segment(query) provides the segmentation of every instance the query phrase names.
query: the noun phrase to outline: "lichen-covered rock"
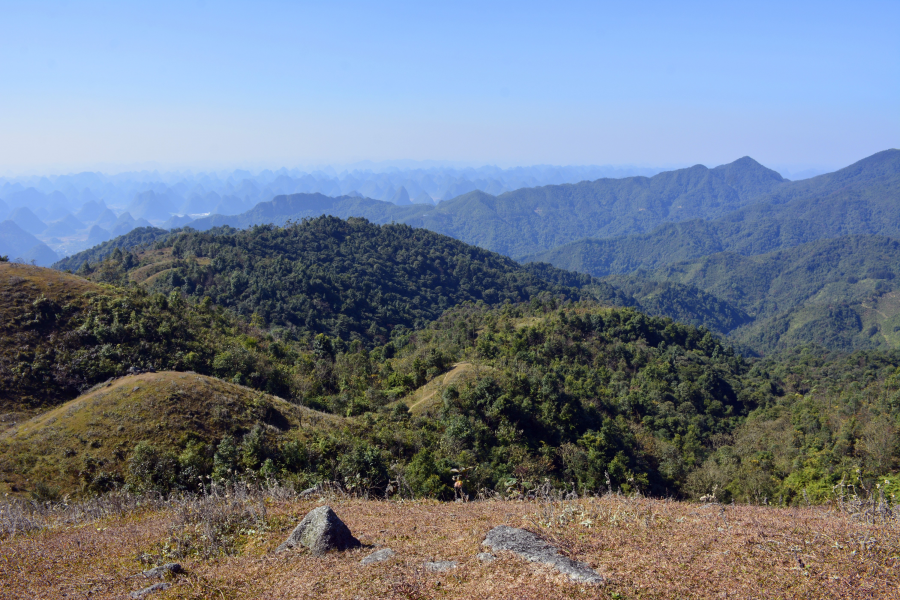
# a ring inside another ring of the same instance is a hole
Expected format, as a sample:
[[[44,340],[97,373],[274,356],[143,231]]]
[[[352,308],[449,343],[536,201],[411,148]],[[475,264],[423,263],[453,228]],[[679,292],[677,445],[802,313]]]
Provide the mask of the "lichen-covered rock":
[[[178,563],[166,563],[166,564],[147,570],[142,573],[145,578],[163,578],[170,575],[176,575],[183,572],[182,566]]]
[[[393,550],[389,548],[383,548],[378,550],[367,556],[361,560],[361,565],[367,565],[388,560],[390,558],[395,554]]]
[[[131,592],[130,597],[134,599],[142,598],[147,595],[157,591],[162,591],[168,589],[171,584],[163,582],[158,582],[144,589],[138,590]]]
[[[433,572],[443,572],[448,571],[454,569],[458,566],[457,562],[453,561],[436,561],[434,562],[428,562],[424,563],[425,570]]]
[[[340,519],[329,506],[325,505],[310,511],[293,531],[284,543],[277,548],[276,553],[301,545],[310,549],[313,554],[319,555],[331,550],[345,550],[361,546],[359,540],[354,537],[347,526]]]
[[[497,551],[509,551],[531,562],[541,563],[553,566],[560,572],[579,582],[598,584],[604,583],[604,579],[586,564],[563,556],[558,553],[557,549],[534,534],[525,530],[504,526],[497,526],[487,534],[483,544]]]

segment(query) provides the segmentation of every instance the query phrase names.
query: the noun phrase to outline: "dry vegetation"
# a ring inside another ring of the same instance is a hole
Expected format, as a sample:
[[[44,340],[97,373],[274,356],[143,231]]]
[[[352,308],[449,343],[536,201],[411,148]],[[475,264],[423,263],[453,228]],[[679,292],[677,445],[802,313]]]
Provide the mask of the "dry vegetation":
[[[152,598],[896,598],[900,581],[896,568],[900,538],[898,522],[884,507],[868,514],[853,505],[788,509],[741,505],[697,504],[612,495],[592,498],[522,502],[494,500],[466,503],[372,501],[340,496],[301,500],[290,490],[278,486],[252,490],[240,485],[185,499],[131,499],[114,495],[91,500],[82,505],[47,507],[19,502],[1,507],[0,574],[3,598],[118,598],[152,583],[136,574],[155,564],[178,559],[188,572],[173,580],[170,590],[153,594]],[[610,582],[601,588],[577,585],[549,570],[507,555],[485,566],[475,556],[488,529],[503,523],[539,532],[568,555],[590,564]],[[365,546],[359,550],[316,558],[302,551],[273,555],[273,551],[304,514],[327,500]],[[389,561],[364,567],[358,561],[376,548],[388,546],[398,553]],[[424,561],[456,560],[459,568],[443,573],[425,572]],[[11,534],[12,517],[31,524],[32,530]]]
[[[0,432],[0,492],[22,492],[40,484],[54,488],[60,495],[81,490],[86,476],[103,471],[114,478],[123,476],[128,457],[138,442],[149,441],[162,447],[182,447],[185,439],[216,443],[225,435],[238,431],[246,431],[259,421],[275,431],[289,430],[301,437],[307,431],[336,424],[341,420],[333,415],[317,412],[239,385],[192,373],[158,372],[124,377],[99,384],[76,399]]]

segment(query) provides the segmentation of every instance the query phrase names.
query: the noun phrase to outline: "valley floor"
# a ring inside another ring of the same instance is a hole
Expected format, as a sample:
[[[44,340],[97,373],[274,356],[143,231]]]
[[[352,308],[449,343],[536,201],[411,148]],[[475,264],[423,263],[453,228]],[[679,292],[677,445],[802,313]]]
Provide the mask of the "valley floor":
[[[233,555],[204,558],[190,554],[178,560],[187,572],[171,580],[171,588],[144,596],[153,600],[172,598],[509,598],[546,600],[552,598],[892,598],[900,597],[900,522],[883,515],[872,524],[831,507],[785,508],[689,503],[612,495],[568,501],[488,501],[460,503],[373,501],[331,496],[327,501],[363,544],[364,548],[317,558],[304,551],[273,552],[305,513],[327,500],[280,500],[270,496],[238,498],[231,494],[210,503],[165,503],[98,520],[57,518],[48,528],[9,537],[7,527],[0,535],[0,596],[7,598],[122,598],[153,583],[139,574],[149,566],[170,560],[162,554],[190,546],[190,540],[210,531],[211,510],[257,515],[259,527],[245,525],[220,540],[233,542]],[[608,580],[602,587],[579,585],[552,571],[500,552],[495,562],[483,565],[476,556],[487,531],[500,524],[527,528],[540,534],[572,558],[588,563]],[[359,561],[379,547],[390,547],[397,553],[387,561],[363,567]],[[441,560],[458,561],[457,568],[441,573],[426,572],[422,563]]]

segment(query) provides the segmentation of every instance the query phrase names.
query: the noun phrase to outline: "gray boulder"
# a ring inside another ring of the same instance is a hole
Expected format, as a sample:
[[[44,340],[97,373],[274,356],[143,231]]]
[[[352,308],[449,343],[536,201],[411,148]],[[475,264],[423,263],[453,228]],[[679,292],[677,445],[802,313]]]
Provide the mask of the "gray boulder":
[[[310,511],[293,531],[284,543],[277,548],[276,553],[301,545],[307,547],[316,555],[322,554],[330,550],[344,550],[361,546],[359,540],[354,537],[347,526],[343,523],[329,506],[325,505]]]
[[[171,584],[163,582],[158,582],[144,589],[138,590],[131,592],[130,597],[134,599],[143,597],[154,592],[168,589]]]
[[[142,572],[144,577],[149,578],[163,578],[170,575],[176,575],[183,572],[182,566],[178,563],[167,563]]]
[[[372,553],[361,560],[361,565],[367,565],[388,560],[390,558],[395,554],[393,550],[389,548],[383,548]]]
[[[454,569],[458,566],[457,562],[453,561],[436,561],[434,562],[428,562],[424,563],[425,570],[433,572],[443,572],[448,571]]]
[[[509,551],[530,562],[546,564],[555,567],[559,572],[567,575],[572,579],[581,583],[603,584],[605,580],[586,564],[566,557],[559,554],[556,548],[532,533],[521,529],[504,526],[497,526],[488,533],[483,544],[497,551]]]

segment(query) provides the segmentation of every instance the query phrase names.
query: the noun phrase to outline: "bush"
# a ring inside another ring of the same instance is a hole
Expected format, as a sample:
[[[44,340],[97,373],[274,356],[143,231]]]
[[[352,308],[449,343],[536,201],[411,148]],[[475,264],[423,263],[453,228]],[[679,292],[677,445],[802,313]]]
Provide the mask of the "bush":
[[[169,453],[159,450],[148,442],[142,441],[136,445],[128,462],[128,483],[138,491],[157,491],[163,493],[167,492],[174,487],[176,480],[176,458]]]

